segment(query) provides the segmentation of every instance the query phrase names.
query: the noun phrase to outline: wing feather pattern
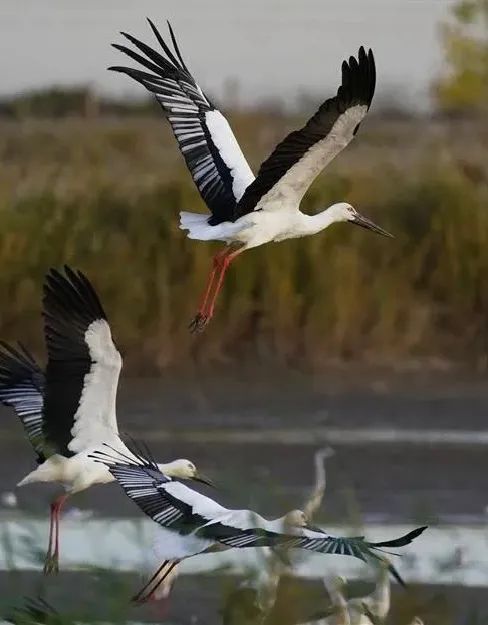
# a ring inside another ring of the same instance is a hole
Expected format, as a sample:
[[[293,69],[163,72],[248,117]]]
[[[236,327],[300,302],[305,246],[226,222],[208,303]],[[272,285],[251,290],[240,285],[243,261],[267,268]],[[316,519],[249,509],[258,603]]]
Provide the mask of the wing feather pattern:
[[[0,401],[3,405],[13,407],[23,425],[28,438],[37,456],[37,461],[41,463],[52,453],[49,442],[45,440],[43,429],[43,397],[45,382],[44,374],[33,357],[21,344],[16,348],[0,341],[1,348],[0,353]]]
[[[141,84],[153,94],[161,106],[171,126],[189,170],[202,198],[212,214],[208,221],[210,225],[216,225],[230,219],[235,206],[250,183],[254,180],[254,176],[225,117],[216,109],[197,84],[183,61],[172,28],[168,25],[174,53],[170,49],[153,23],[148,20],[152,30],[164,54],[158,52],[143,42],[127,33],[121,33],[139,52],[123,45],[113,44],[115,48],[141,65],[144,70],[120,66],[114,66],[108,69],[126,74]]]
[[[66,267],[63,274],[52,268],[46,278],[44,286],[43,310],[48,359],[46,371],[46,388],[43,414],[44,420],[44,430],[49,440],[55,441],[57,447],[63,455],[69,456],[84,450],[103,441],[111,441],[118,433],[116,417],[116,395],[122,359],[112,340],[110,328],[105,313],[96,293],[84,274]]]
[[[342,83],[337,92],[336,96],[325,101],[302,129],[290,133],[275,149],[269,157],[261,166],[256,178],[248,187],[235,208],[232,221],[255,210],[279,210],[285,202],[298,206],[303,196],[315,178],[337,154],[345,148],[353,138],[368,111],[374,94],[376,79],[375,61],[371,49],[367,54],[362,46],[358,54],[358,60],[351,56],[349,61],[344,61],[342,67]]]
[[[123,462],[115,456],[111,457],[99,452],[92,456],[106,464],[112,474],[123,488],[128,496],[150,517],[165,528],[182,536],[192,534],[196,537],[231,548],[270,547],[298,548],[323,553],[353,556],[363,561],[381,558],[376,552],[383,547],[399,547],[409,544],[424,531],[425,527],[418,528],[396,539],[374,543],[366,541],[363,536],[353,537],[336,537],[314,528],[297,528],[297,534],[287,534],[256,526],[243,528],[244,523],[232,522],[233,517],[243,517],[252,519],[252,511],[235,511],[229,510],[182,484],[163,475],[154,462],[140,454],[135,461],[129,458]],[[398,581],[403,582],[395,568],[389,563],[389,569]],[[261,522],[265,520],[256,515]]]

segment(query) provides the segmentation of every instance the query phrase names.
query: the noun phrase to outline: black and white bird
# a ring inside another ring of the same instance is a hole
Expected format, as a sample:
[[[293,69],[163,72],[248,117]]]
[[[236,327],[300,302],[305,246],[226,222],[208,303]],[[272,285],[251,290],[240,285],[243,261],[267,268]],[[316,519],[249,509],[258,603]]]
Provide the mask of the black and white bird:
[[[24,347],[15,348],[3,343],[0,352],[0,403],[14,408],[36,453],[38,466],[21,481],[18,486],[39,482],[56,482],[64,486],[64,492],[51,505],[49,546],[45,564],[45,573],[57,571],[59,556],[59,520],[61,509],[67,498],[94,485],[112,482],[114,478],[107,468],[88,457],[106,441],[125,454],[131,453],[120,438],[116,418],[116,397],[122,359],[112,339],[109,323],[95,290],[84,274],[66,267],[64,275],[53,269],[47,274],[44,286],[43,311],[48,360],[45,374]],[[180,459],[160,466],[164,473],[181,478],[205,481],[190,460]]]
[[[124,53],[140,64],[145,70],[116,66],[109,69],[124,73],[139,82],[154,94],[170,124],[194,181],[211,214],[180,212],[180,228],[188,231],[188,238],[206,241],[223,241],[228,245],[214,257],[212,270],[197,314],[190,325],[192,331],[201,330],[213,315],[215,302],[229,264],[243,251],[268,243],[315,234],[337,222],[348,222],[387,236],[392,236],[345,202],[336,203],[316,215],[307,215],[300,211],[301,200],[316,177],[353,139],[372,102],[376,79],[374,54],[360,47],[357,59],[352,56],[342,64],[342,82],[335,97],[327,99],[301,130],[292,132],[279,144],[254,176],[226,119],[199,87],[184,62],[171,27],[168,22],[174,52],[170,49],[153,23],[148,21],[161,48],[161,53],[127,33],[121,33],[139,52],[120,44],[113,44],[116,49]]]
[[[163,474],[152,458],[135,448],[128,456],[109,446],[105,452],[98,451],[90,456],[106,465],[130,498],[138,505],[140,509],[161,526],[156,547],[157,554],[164,562],[153,578],[138,596],[139,600],[151,597],[155,589],[153,585],[164,581],[164,572],[168,572],[182,560],[201,553],[208,553],[234,548],[267,547],[295,548],[329,554],[339,554],[352,556],[364,561],[376,561],[383,556],[377,554],[384,548],[402,547],[410,543],[427,528],[420,527],[399,538],[375,543],[366,541],[363,537],[335,537],[309,525],[303,511],[295,510],[275,520],[268,520],[251,510],[229,510],[208,497],[199,493],[173,478]],[[401,582],[400,577],[393,565],[388,563],[389,571]]]

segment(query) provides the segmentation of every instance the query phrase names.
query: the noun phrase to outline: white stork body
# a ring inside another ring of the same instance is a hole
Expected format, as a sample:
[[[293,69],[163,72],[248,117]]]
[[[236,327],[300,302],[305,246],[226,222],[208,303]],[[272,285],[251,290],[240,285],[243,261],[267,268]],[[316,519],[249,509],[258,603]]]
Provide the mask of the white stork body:
[[[348,220],[349,205],[345,203],[339,203],[316,215],[308,215],[290,208],[287,220],[283,221],[283,214],[277,211],[265,211],[247,214],[234,223],[230,222],[224,222],[215,226],[209,226],[205,215],[193,213],[181,213],[180,218],[181,227],[189,230],[189,238],[204,240],[220,240],[229,244],[238,243],[242,245],[240,251],[250,249],[271,242],[279,242],[286,239],[298,238],[319,232],[333,223]]]
[[[334,223],[344,221],[356,224],[387,236],[392,236],[360,214],[349,204],[342,202],[333,205],[318,215],[309,216],[299,211],[302,198],[315,178],[352,139],[368,111],[374,94],[376,77],[374,55],[360,47],[357,61],[353,56],[342,64],[342,82],[335,97],[326,100],[303,128],[288,135],[261,166],[257,176],[253,174],[226,119],[213,105],[196,82],[183,61],[173,32],[168,23],[174,51],[166,44],[153,23],[148,21],[165,55],[126,33],[122,33],[138,51],[117,44],[113,46],[141,64],[144,70],[118,66],[109,68],[128,75],[143,85],[154,94],[170,124],[194,181],[212,215],[187,212],[180,213],[180,228],[187,230],[189,239],[224,241],[230,248],[214,256],[214,266],[197,315],[190,326],[194,330],[202,329],[213,314],[215,302],[229,264],[241,252],[267,243],[316,234]]]
[[[96,292],[85,276],[66,267],[66,276],[52,269],[45,278],[43,303],[48,361],[45,375],[32,357],[22,346],[16,349],[4,343],[0,352],[0,403],[13,407],[22,421],[27,435],[37,455],[38,467],[19,482],[18,486],[39,482],[55,482],[61,484],[65,492],[51,504],[51,525],[49,546],[45,572],[57,571],[59,550],[59,518],[61,509],[67,497],[86,489],[95,484],[104,484],[113,481],[113,477],[107,468],[91,459],[90,455],[107,442],[125,456],[132,457],[132,453],[119,437],[116,415],[116,397],[122,359],[112,340],[110,327]],[[182,459],[158,466],[166,473],[183,478],[200,479],[194,464],[187,460]]]
[[[137,460],[122,457],[113,449],[112,453],[98,452],[93,456],[106,464],[126,493],[138,506],[145,513],[161,526],[157,541],[157,553],[165,562],[156,574],[159,584],[162,580],[161,570],[171,562],[177,562],[200,553],[208,553],[230,548],[268,547],[289,549],[296,548],[323,553],[349,555],[365,561],[374,561],[381,557],[377,552],[381,548],[400,547],[408,544],[423,532],[425,527],[419,528],[400,538],[385,542],[371,543],[360,537],[342,538],[331,536],[319,529],[309,526],[303,511],[297,510],[275,520],[268,520],[251,510],[230,510],[210,498],[199,493],[180,482],[162,474],[152,460],[138,453]],[[154,591],[153,578],[137,596],[138,600],[151,596]],[[388,564],[390,572],[401,580],[393,566]]]
[[[70,496],[80,492],[96,484],[105,484],[113,482],[114,478],[107,469],[92,460],[91,455],[102,448],[100,444],[90,447],[74,456],[68,458],[56,453],[51,456],[19,482],[16,486],[21,487],[28,484],[53,482],[59,483]],[[182,459],[166,463],[158,463],[158,467],[169,475],[177,476],[183,479],[190,479],[196,475],[190,465],[187,470],[186,464],[194,464]],[[128,453],[129,451],[120,438],[114,438],[112,442],[122,453]]]

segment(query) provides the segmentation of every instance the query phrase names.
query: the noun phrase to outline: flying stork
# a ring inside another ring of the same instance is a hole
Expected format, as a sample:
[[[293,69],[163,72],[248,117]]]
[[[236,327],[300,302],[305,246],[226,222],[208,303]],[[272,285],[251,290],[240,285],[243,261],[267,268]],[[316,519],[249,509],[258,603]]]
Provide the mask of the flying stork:
[[[67,498],[94,485],[112,482],[114,478],[105,466],[90,459],[89,455],[107,442],[126,455],[131,453],[119,437],[116,415],[116,395],[122,359],[112,339],[110,325],[94,288],[83,273],[65,267],[65,275],[52,268],[45,278],[43,304],[44,326],[48,357],[45,374],[25,347],[16,348],[1,342],[0,359],[0,403],[14,408],[36,453],[38,466],[21,481],[18,486],[39,482],[56,482],[63,486],[65,492],[54,500],[51,507],[49,545],[44,568],[45,573],[57,572],[59,559],[59,521],[61,509]],[[165,474],[207,482],[198,472],[194,464],[185,458],[160,465]]]
[[[250,510],[229,510],[214,500],[191,489],[178,480],[164,474],[148,453],[133,447],[129,456],[109,446],[105,446],[108,451],[96,451],[90,456],[107,466],[127,495],[138,505],[141,510],[161,526],[156,547],[158,554],[164,562],[150,581],[137,596],[139,601],[151,596],[167,574],[184,559],[202,553],[210,553],[231,548],[270,547],[290,549],[297,548],[321,553],[349,555],[364,561],[375,562],[383,557],[377,554],[384,548],[402,547],[409,544],[425,530],[424,525],[396,539],[378,542],[367,542],[364,537],[336,537],[310,525],[303,511],[295,510],[282,517],[271,521]],[[399,582],[404,583],[393,565],[387,561],[388,569]]]
[[[373,52],[360,47],[357,58],[352,56],[342,64],[342,81],[335,96],[326,100],[302,128],[289,134],[262,164],[255,178],[226,119],[197,84],[182,58],[173,30],[167,22],[174,51],[168,46],[152,21],[147,20],[161,48],[162,54],[128,33],[121,33],[139,52],[120,44],[111,44],[140,64],[144,70],[116,65],[108,69],[126,74],[141,84],[154,94],[171,126],[192,177],[211,214],[180,212],[180,228],[188,231],[188,238],[206,241],[223,241],[227,246],[214,256],[212,269],[197,314],[190,324],[191,331],[201,331],[213,315],[215,302],[230,263],[243,251],[268,243],[315,234],[337,222],[349,222],[385,236],[392,236],[345,202],[335,203],[315,216],[300,212],[301,200],[314,179],[352,140],[370,107],[375,89],[376,73]]]

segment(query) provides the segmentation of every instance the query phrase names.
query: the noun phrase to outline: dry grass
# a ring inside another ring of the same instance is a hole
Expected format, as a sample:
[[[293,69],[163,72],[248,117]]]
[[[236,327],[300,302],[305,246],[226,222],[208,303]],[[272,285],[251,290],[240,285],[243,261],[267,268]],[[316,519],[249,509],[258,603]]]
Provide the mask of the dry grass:
[[[397,236],[393,242],[344,225],[309,239],[286,242],[251,251],[238,260],[231,271],[215,319],[203,336],[191,337],[187,331],[215,246],[186,240],[177,227],[177,211],[203,208],[165,123],[153,119],[73,120],[58,122],[39,121],[3,122],[0,126],[0,288],[4,298],[0,313],[0,336],[10,340],[18,338],[40,351],[40,288],[46,267],[68,263],[85,270],[96,286],[108,311],[117,339],[135,369],[145,362],[156,368],[199,360],[221,362],[250,358],[319,367],[336,359],[360,358],[366,361],[403,361],[415,359],[453,359],[483,366],[487,354],[488,256],[488,130],[468,124],[451,127],[426,121],[393,123],[372,119],[352,146],[317,181],[306,197],[304,209],[312,213],[345,198]],[[296,121],[244,114],[234,116],[233,125],[254,167]]]

